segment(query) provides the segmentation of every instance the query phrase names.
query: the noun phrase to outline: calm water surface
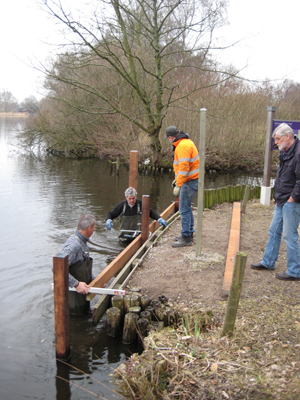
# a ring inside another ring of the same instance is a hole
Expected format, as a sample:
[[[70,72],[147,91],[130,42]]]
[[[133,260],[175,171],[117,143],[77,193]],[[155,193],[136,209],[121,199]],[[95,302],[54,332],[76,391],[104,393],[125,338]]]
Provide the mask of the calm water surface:
[[[24,154],[17,146],[14,138],[17,121],[0,118],[0,199],[2,226],[1,238],[0,291],[1,306],[0,327],[0,400],[36,399],[41,400],[95,399],[94,393],[104,399],[120,399],[111,381],[110,373],[133,352],[142,350],[132,346],[124,346],[119,339],[112,339],[106,336],[103,321],[94,327],[91,322],[91,316],[81,317],[71,317],[70,324],[71,358],[68,362],[79,370],[64,365],[55,359],[54,314],[53,293],[50,289],[52,259],[60,250],[66,239],[74,232],[80,215],[85,212],[95,214],[98,222],[90,247],[91,255],[94,260],[94,273],[99,274],[122,249],[118,244],[118,221],[114,221],[114,227],[110,232],[105,229],[105,215],[115,204],[123,199],[128,182],[128,172],[124,167],[117,176],[107,162],[96,159],[86,160],[68,160],[50,157],[40,158],[32,154]],[[161,176],[140,175],[138,179],[138,193],[150,195],[150,206],[160,214],[172,201],[171,185],[173,174]],[[205,187],[219,187],[231,184],[246,183],[259,184],[261,178],[227,175],[206,178]]]

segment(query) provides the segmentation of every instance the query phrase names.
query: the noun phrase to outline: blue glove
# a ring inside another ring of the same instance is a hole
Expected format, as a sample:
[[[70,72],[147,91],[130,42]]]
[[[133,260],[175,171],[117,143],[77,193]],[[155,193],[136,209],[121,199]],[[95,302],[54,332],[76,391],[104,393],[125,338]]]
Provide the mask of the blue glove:
[[[107,230],[111,230],[111,229],[113,225],[113,223],[111,219],[107,219],[109,220],[106,220],[106,228]]]
[[[173,190],[176,185],[176,179],[174,180],[173,181],[171,185],[172,189],[173,187]]]
[[[160,226],[163,225],[165,227],[167,227],[167,223],[163,218],[159,218],[158,221]]]

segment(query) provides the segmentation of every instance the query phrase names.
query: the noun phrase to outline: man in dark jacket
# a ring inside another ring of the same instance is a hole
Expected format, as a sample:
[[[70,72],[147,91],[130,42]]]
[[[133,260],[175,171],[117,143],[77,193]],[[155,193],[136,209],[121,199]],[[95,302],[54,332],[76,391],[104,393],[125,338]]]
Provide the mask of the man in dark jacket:
[[[272,136],[280,151],[279,158],[279,166],[274,188],[274,201],[276,204],[273,219],[269,229],[269,238],[262,261],[257,264],[251,264],[251,268],[257,270],[271,270],[275,269],[275,263],[278,257],[282,234],[286,244],[287,260],[287,271],[283,273],[276,273],[276,278],[282,280],[300,280],[300,250],[298,236],[298,228],[300,221],[300,144],[299,139],[294,137],[294,132],[287,123],[281,123],[274,131]]]
[[[120,216],[120,228],[121,232],[119,238],[121,242],[128,243],[134,239],[140,233],[141,229],[142,201],[136,198],[137,194],[136,189],[130,187],[125,190],[125,200],[124,200],[116,205],[113,210],[109,211],[106,217],[106,228],[110,231],[113,225],[112,220]],[[150,218],[158,221],[160,225],[167,226],[166,221],[162,218],[156,212],[150,208]]]

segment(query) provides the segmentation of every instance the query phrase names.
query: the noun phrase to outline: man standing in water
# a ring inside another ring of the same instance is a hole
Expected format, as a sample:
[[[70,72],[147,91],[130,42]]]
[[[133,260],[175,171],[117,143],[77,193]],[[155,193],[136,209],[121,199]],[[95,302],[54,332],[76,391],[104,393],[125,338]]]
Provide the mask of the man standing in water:
[[[300,221],[300,144],[299,139],[294,137],[294,132],[290,126],[285,123],[281,123],[274,131],[272,136],[280,151],[279,158],[279,166],[275,183],[273,196],[276,204],[273,218],[269,230],[269,238],[262,261],[256,264],[252,263],[251,268],[255,270],[274,270],[278,256],[280,247],[282,234],[286,244],[287,260],[287,271],[282,273],[276,273],[276,278],[280,280],[300,280],[300,250],[298,236],[298,228]]]
[[[193,141],[189,139],[189,135],[183,131],[179,131],[176,126],[169,126],[166,131],[166,136],[173,145],[174,154],[173,169],[174,167],[175,177],[173,195],[177,198],[180,194],[179,205],[179,210],[181,217],[182,228],[181,232],[181,236],[175,237],[175,241],[172,243],[172,247],[177,247],[192,246],[193,242],[194,222],[192,207],[192,201],[198,189],[199,163],[199,158],[198,151]]]
[[[87,242],[94,232],[96,224],[96,216],[89,214],[83,214],[80,218],[78,224],[77,229],[73,235],[66,241],[61,251],[63,254],[68,254],[69,272],[69,287],[74,287],[79,294],[88,294],[89,288],[87,284],[93,280],[92,271],[92,258],[90,258]]]
[[[105,221],[107,230],[111,230],[113,224],[112,220],[120,216],[120,228],[121,232],[119,237],[120,241],[127,243],[131,241],[141,232],[142,201],[137,198],[137,192],[134,188],[130,187],[125,190],[125,200],[124,200],[116,205],[113,210],[109,211],[106,217]],[[167,226],[166,221],[158,215],[155,211],[150,208],[150,218],[158,221],[160,225]],[[134,232],[137,234],[132,236],[126,240],[126,236],[123,240],[122,232],[128,232],[128,237],[130,232]]]

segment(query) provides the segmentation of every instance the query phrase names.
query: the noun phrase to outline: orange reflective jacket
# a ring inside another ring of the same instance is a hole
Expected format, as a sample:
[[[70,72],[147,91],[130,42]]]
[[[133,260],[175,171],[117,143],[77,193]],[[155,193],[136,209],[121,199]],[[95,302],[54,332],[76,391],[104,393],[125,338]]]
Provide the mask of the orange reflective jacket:
[[[183,138],[173,142],[175,150],[173,166],[175,174],[176,182],[176,186],[181,187],[183,183],[187,182],[194,179],[197,179],[199,175],[199,156],[198,151],[193,141],[187,138]]]

